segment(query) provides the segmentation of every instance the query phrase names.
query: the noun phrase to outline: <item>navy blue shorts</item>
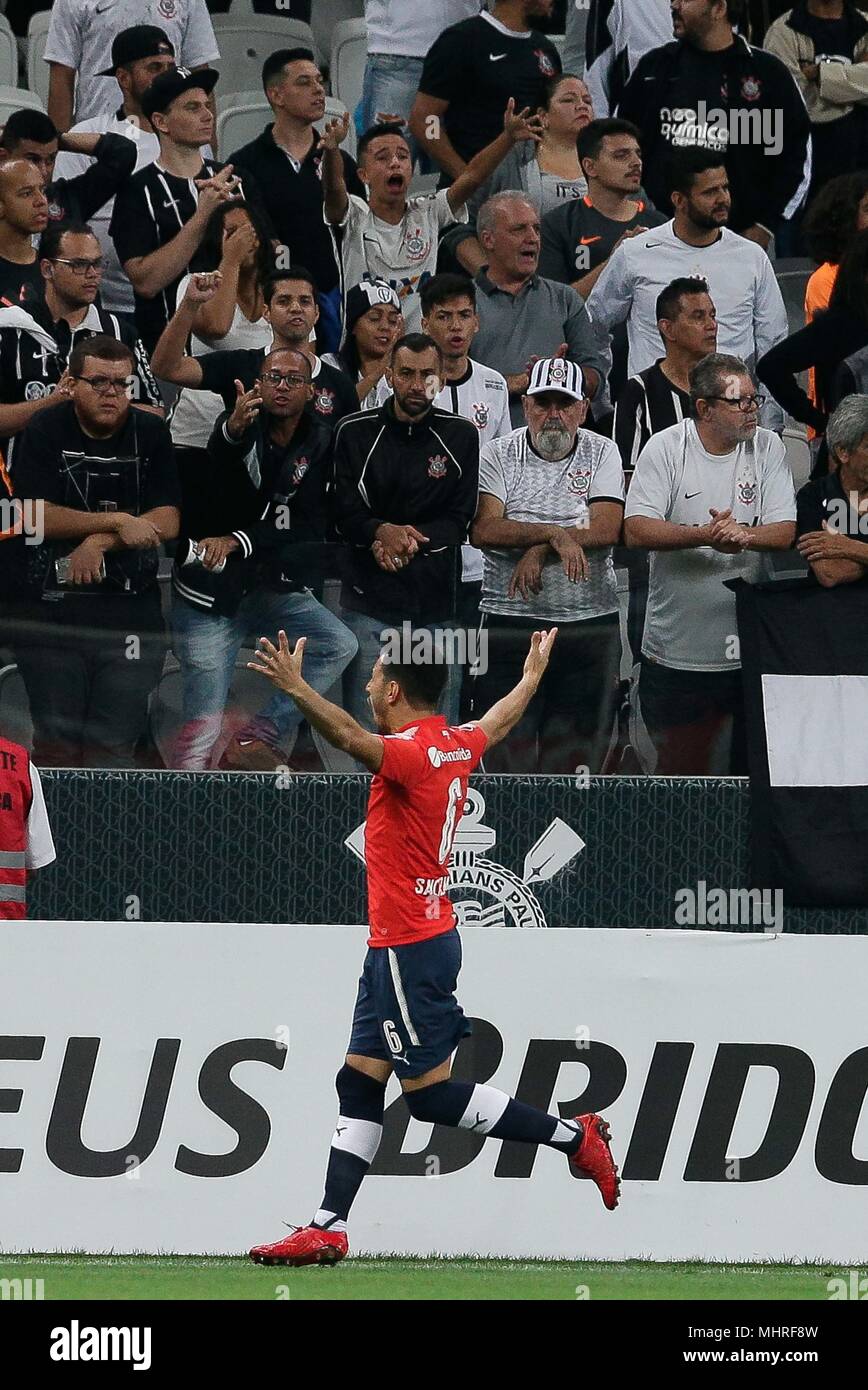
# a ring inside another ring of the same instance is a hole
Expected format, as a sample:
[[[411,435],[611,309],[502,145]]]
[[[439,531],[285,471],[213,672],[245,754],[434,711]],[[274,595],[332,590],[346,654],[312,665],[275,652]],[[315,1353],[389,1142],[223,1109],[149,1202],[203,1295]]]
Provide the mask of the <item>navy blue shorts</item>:
[[[368,948],[355,1006],[348,1052],[390,1062],[399,1079],[418,1077],[443,1063],[472,1030],[454,994],[462,958],[461,940],[456,928],[423,941],[392,947]]]

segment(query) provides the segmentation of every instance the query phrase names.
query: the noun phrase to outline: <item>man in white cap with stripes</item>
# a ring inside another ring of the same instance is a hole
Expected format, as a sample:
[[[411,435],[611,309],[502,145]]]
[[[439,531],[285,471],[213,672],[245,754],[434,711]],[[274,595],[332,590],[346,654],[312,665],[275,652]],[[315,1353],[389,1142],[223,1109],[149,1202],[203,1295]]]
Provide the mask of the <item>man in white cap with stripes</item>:
[[[589,403],[580,366],[563,358],[546,358],[534,364],[522,403],[526,425],[483,447],[480,458],[479,503],[471,537],[485,555],[482,599],[484,654],[475,683],[474,708],[485,708],[514,684],[531,632],[542,623],[559,626],[558,648],[524,717],[497,749],[486,756],[487,772],[559,773],[600,770],[612,721],[620,655],[618,600],[611,549],[620,536],[624,506],[624,478],[618,449],[609,439],[582,429]]]

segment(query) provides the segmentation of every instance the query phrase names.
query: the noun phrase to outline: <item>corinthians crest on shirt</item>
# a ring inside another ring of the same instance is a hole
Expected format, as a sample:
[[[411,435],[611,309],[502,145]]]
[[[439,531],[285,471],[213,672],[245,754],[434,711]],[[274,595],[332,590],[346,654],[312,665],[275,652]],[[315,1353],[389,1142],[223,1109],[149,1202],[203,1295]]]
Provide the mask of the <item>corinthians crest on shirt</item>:
[[[292,486],[297,487],[304,477],[310,466],[308,458],[302,456],[296,461],[292,477]]]
[[[437,454],[429,457],[427,471],[429,476],[435,479],[439,479],[445,476],[447,471],[448,460],[446,456],[441,454]]]
[[[314,408],[317,413],[323,415],[330,416],[334,413],[336,393],[333,389],[325,387],[316,388],[313,399]]]
[[[536,49],[534,53],[538,61],[539,69],[542,75],[548,78],[555,76],[555,67],[549,55],[543,49]]]
[[[420,225],[408,229],[404,239],[404,246],[408,259],[415,262],[424,261],[429,254],[431,247],[430,240],[425,237],[424,230]]]
[[[473,422],[480,430],[484,430],[488,425],[490,417],[490,407],[488,403],[484,402],[474,402],[471,406],[472,418]]]
[[[757,484],[756,480],[744,480],[739,482],[736,489],[738,500],[743,506],[753,506],[757,498]]]

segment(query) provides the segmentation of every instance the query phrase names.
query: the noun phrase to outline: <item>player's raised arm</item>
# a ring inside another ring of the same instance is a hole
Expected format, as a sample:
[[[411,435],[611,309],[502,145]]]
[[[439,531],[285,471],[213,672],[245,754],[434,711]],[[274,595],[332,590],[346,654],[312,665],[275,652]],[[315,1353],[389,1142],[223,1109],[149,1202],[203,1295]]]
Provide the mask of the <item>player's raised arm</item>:
[[[306,638],[300,638],[291,652],[285,631],[281,630],[278,635],[278,648],[264,636],[260,638],[254,661],[248,662],[248,668],[266,676],[279,689],[291,697],[312,727],[334,746],[346,752],[374,773],[379,772],[383,761],[384,749],[382,738],[367,731],[341,708],[323,698],[302,677],[302,665]]]
[[[554,627],[548,631],[538,631],[533,633],[522,676],[517,685],[476,722],[485,732],[490,746],[502,740],[520,720],[537,690],[548,663],[551,651],[558,629]]]

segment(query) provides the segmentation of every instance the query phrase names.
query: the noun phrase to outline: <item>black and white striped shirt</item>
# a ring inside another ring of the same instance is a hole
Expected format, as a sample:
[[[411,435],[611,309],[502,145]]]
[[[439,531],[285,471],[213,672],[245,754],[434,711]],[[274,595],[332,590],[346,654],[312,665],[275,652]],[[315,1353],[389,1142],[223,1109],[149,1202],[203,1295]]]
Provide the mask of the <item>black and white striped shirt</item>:
[[[674,385],[661,370],[663,359],[659,359],[653,366],[628,379],[616,403],[612,431],[614,440],[619,450],[623,467],[628,474],[634,469],[638,457],[651,435],[680,422],[691,415],[689,393]]]

